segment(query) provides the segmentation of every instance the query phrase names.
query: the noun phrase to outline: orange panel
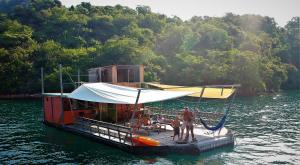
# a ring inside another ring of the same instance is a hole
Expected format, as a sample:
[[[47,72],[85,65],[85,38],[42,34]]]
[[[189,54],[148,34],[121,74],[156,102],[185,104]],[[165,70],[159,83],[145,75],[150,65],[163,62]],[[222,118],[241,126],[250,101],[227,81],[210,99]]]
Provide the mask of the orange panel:
[[[75,113],[71,114],[73,113],[70,111],[65,111],[64,114],[64,124],[71,124],[75,121],[73,121],[73,116],[75,116]]]
[[[49,97],[45,96],[44,99],[44,120],[48,122],[52,122],[52,108],[51,101],[51,97]]]
[[[79,116],[79,113],[83,113],[83,117],[90,118],[92,118],[93,114],[92,115],[93,111],[91,110],[77,110],[73,111],[64,111],[64,124],[73,124],[74,120],[73,121],[74,117]]]
[[[53,101],[53,122],[57,124],[60,124],[61,110],[61,98],[59,97],[52,97]]]
[[[123,121],[124,119],[124,105],[123,104],[119,104],[116,106],[118,118],[118,121]]]

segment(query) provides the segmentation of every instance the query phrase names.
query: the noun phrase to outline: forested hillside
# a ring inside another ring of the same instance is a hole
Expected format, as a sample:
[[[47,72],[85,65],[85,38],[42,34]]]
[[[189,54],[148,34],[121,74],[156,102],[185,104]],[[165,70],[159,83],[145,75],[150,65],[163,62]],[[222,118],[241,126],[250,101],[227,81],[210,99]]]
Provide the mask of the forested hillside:
[[[229,13],[222,17],[194,17],[188,21],[184,21],[177,17],[168,17],[164,15],[151,12],[150,8],[146,6],[139,6],[135,9],[122,6],[93,6],[87,2],[68,8],[64,6],[57,0],[0,0],[0,94],[35,93],[40,92],[40,68],[44,66],[46,74],[46,87],[49,91],[58,89],[58,64],[63,64],[64,70],[71,75],[76,74],[77,70],[85,71],[89,68],[113,64],[145,64],[145,81],[160,81],[168,84],[191,85],[220,84],[229,84],[238,83],[242,84],[242,93],[246,95],[252,95],[258,92],[271,91],[277,91],[281,89],[300,89],[300,46],[299,17],[295,17],[287,23],[286,27],[279,27],[273,18],[256,15],[237,15]],[[65,80],[70,79],[66,73]]]

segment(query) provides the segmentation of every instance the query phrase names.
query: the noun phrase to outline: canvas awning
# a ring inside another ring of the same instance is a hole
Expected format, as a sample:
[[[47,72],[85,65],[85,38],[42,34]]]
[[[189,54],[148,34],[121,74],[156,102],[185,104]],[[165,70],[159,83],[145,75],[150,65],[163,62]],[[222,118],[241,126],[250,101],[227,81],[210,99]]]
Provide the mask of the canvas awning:
[[[138,89],[136,88],[120,86],[106,83],[88,83],[82,85],[76,89],[70,94],[68,96],[69,98],[87,101],[103,103],[124,104],[135,104],[138,92]],[[192,91],[167,91],[151,89],[142,89],[140,95],[138,103],[146,103],[162,101],[181,97],[189,95],[193,93]]]
[[[204,98],[219,99],[225,99],[229,97],[235,92],[235,88],[231,88],[211,87],[205,87],[204,93],[203,93],[202,97]],[[146,84],[163,90],[168,91],[186,91],[193,92],[193,94],[187,96],[196,97],[200,97],[200,95],[202,91],[204,88],[202,87],[191,87],[181,86],[169,85],[154,83],[146,83]]]

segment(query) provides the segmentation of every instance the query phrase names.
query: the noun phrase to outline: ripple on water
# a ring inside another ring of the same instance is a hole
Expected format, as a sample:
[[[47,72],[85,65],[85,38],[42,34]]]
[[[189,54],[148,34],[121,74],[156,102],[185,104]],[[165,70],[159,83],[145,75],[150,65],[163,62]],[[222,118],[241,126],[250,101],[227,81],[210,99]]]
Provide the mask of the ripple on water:
[[[32,100],[0,101],[0,162],[4,162],[7,164],[61,164],[65,163],[72,164],[157,164],[261,164],[300,164],[300,115],[299,111],[300,99],[300,93],[294,92],[283,93],[279,95],[270,96],[272,95],[248,98],[239,98],[233,105],[226,126],[234,131],[236,138],[236,146],[233,148],[224,148],[202,154],[198,156],[178,155],[169,155],[160,157],[156,156],[135,156],[113,148],[97,143],[91,141],[84,138],[60,131],[41,124],[42,114],[40,101]],[[215,101],[209,109],[212,110],[219,108],[221,104]],[[209,103],[204,103],[203,110],[207,106],[211,106]],[[172,102],[172,104],[183,105],[176,102]]]

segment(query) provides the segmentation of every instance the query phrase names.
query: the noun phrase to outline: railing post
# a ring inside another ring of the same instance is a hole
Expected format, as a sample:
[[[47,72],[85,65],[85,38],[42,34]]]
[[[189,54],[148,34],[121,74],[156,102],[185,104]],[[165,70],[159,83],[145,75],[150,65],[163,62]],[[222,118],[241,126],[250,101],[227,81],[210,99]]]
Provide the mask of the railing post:
[[[133,121],[133,119],[135,115],[136,110],[137,112],[138,106],[138,102],[140,95],[142,89],[138,89],[138,92],[137,97],[135,103],[135,105],[133,113],[131,117],[131,121],[130,124],[132,127]]]
[[[92,123],[93,122],[89,121],[89,129],[91,134],[92,132],[92,126],[91,128]]]
[[[84,126],[85,124],[85,128],[88,132],[89,130],[89,125],[88,127],[89,124],[87,123],[89,122],[84,119],[85,123]]]
[[[108,123],[82,117],[79,117],[78,120],[82,120],[83,121],[81,125],[83,126],[82,129],[86,131],[88,132],[86,133],[96,133],[98,132],[100,138],[102,133],[102,135],[105,135],[105,137],[101,137],[104,138],[108,138],[106,137],[107,135],[109,140],[112,140],[112,138],[119,138],[119,140],[115,142],[119,142],[124,144],[133,146],[134,144],[132,138],[132,128],[118,125],[112,123]],[[126,142],[128,135],[129,133],[130,135],[130,140],[131,144],[127,144]],[[122,133],[126,133],[126,135],[123,139],[122,137]],[[94,128],[91,126],[93,125],[97,126]],[[105,130],[105,129],[107,129],[107,134]],[[117,133],[114,133],[114,131],[117,131]],[[103,128],[104,128],[104,130],[100,129]],[[113,130],[113,132],[110,131]]]
[[[88,125],[88,121],[87,121],[83,119],[84,120],[84,124],[85,130],[89,131]]]
[[[121,138],[119,128],[118,130],[118,135],[120,143],[121,143]]]
[[[99,137],[101,137],[100,134],[99,123],[97,124]]]
[[[130,134],[131,146],[133,146],[132,131],[132,128],[130,128]]]

